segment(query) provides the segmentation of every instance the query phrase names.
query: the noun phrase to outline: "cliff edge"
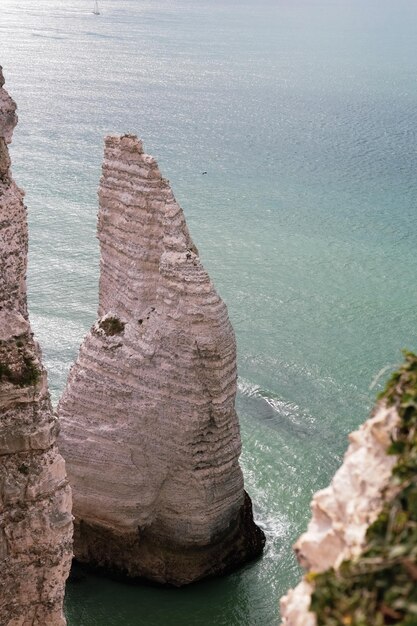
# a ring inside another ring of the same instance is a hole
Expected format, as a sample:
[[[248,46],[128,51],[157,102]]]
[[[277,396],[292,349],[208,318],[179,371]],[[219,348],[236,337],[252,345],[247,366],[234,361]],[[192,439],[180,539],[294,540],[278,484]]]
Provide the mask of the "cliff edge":
[[[66,475],[64,462],[56,447],[58,429],[57,420],[52,411],[48,390],[46,373],[42,365],[40,349],[33,336],[28,318],[26,295],[27,234],[26,209],[23,203],[23,193],[12,180],[8,147],[17,118],[15,113],[16,105],[4,89],[4,78],[0,67],[0,623],[4,626],[62,626],[66,623],[63,614],[63,603],[65,582],[69,572],[72,555],[72,531],[71,494]]]
[[[417,356],[407,352],[405,363],[389,382],[370,419],[350,436],[350,443],[343,462],[329,487],[317,493],[312,500],[312,517],[306,533],[296,543],[295,550],[300,562],[307,572],[300,584],[281,600],[282,626],[330,626],[338,624],[351,626],[397,624],[413,626],[417,618]]]

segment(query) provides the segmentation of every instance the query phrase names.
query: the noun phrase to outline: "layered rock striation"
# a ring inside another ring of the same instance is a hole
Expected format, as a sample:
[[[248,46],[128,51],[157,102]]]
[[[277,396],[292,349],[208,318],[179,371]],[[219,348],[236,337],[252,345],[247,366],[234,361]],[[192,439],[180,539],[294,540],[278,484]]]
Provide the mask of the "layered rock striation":
[[[57,421],[51,409],[46,373],[42,365],[40,349],[33,336],[28,318],[26,295],[27,232],[26,209],[23,203],[23,193],[12,180],[8,147],[17,118],[15,113],[16,105],[3,88],[4,78],[0,67],[0,625],[5,626],[61,626],[66,623],[63,614],[63,602],[65,582],[69,572],[72,555],[72,531],[71,494],[66,475],[64,462],[56,447]]]
[[[106,138],[103,171],[99,191],[98,235],[101,251],[98,318],[82,345],[58,408],[62,422],[61,444],[74,493],[75,555],[78,560],[131,578],[142,577],[164,584],[181,585],[227,572],[261,553],[265,541],[262,531],[254,524],[250,499],[244,491],[242,474],[238,461],[241,449],[239,426],[234,406],[236,390],[236,342],[226,309],[202,265],[188,231],[182,211],[153,158],[143,153],[141,142],[133,135]]]
[[[373,416],[349,436],[350,443],[342,465],[336,473],[329,487],[316,493],[312,501],[312,517],[307,529],[294,546],[299,561],[307,573],[297,587],[289,592],[281,601],[282,626],[317,626],[317,615],[310,610],[312,598],[318,574],[328,571],[334,571],[337,580],[337,572],[343,563],[358,560],[365,546],[368,529],[378,517],[384,506],[393,496],[398,488],[392,485],[392,473],[397,460],[396,456],[387,453],[400,419],[396,406],[381,402],[377,407]],[[357,624],[354,618],[346,614],[346,624]]]

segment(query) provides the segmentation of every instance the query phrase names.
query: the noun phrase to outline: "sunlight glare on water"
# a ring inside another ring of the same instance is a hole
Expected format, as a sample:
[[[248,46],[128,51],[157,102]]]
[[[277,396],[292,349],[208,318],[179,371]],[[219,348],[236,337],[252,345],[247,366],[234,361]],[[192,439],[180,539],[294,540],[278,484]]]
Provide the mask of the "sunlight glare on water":
[[[346,434],[364,420],[384,376],[369,390],[378,372],[394,368],[403,347],[416,348],[416,113],[417,3],[413,0],[256,0],[100,0],[101,15],[95,17],[91,0],[2,0],[0,15],[0,57],[8,89],[19,105],[19,120],[12,147],[13,171],[18,184],[26,190],[30,230],[30,250],[28,284],[31,319],[43,349],[54,403],[58,398],[82,337],[94,321],[97,306],[98,246],[95,238],[97,198],[104,135],[110,132],[136,132],[172,184],[204,263],[227,305],[237,335],[240,380],[237,407],[241,419],[245,481],[268,541],[264,558],[229,577],[178,590],[133,587],[91,576],[68,586],[66,608],[69,626],[270,626],[278,624],[278,599],[300,576],[290,546],[307,523],[311,493],[328,483],[346,446]]]

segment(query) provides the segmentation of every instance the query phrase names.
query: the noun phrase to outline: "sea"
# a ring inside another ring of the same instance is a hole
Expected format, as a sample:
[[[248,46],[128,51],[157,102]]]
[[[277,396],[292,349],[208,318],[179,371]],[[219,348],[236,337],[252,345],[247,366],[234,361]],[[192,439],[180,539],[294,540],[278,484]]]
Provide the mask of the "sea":
[[[291,546],[308,523],[311,494],[327,485],[340,464],[348,443],[347,434],[364,421],[389,374],[402,360],[401,348],[417,349],[417,62],[417,1],[408,0],[98,0],[100,15],[93,14],[94,0],[0,0],[0,58],[8,90],[18,104],[19,121],[11,149],[14,178],[26,192],[30,233],[28,292],[31,321],[43,351],[53,402],[57,402],[81,341],[96,317],[99,252],[96,238],[97,190],[106,133],[134,133],[142,138],[146,151],[155,156],[184,212],[200,255],[228,309],[237,336],[239,381],[237,402],[243,445],[241,462],[257,520],[268,536],[264,557],[229,576],[176,590],[129,585],[90,575],[68,584],[65,609],[69,626],[278,626],[280,597],[299,580],[300,572]]]

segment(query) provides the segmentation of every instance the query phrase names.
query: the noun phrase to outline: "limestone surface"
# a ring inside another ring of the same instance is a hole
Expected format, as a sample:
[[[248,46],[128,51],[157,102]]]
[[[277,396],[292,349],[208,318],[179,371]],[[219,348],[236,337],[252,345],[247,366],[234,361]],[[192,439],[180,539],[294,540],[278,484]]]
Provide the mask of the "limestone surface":
[[[312,501],[312,518],[307,529],[294,546],[298,559],[307,572],[322,572],[332,567],[337,569],[344,560],[354,559],[362,552],[368,527],[375,521],[382,509],[384,504],[392,495],[388,489],[393,468],[396,462],[396,456],[387,454],[392,434],[400,418],[395,408],[380,404],[372,417],[357,430],[349,435],[350,443],[342,465],[336,473],[329,487],[316,493]],[[316,617],[309,609],[313,588],[307,577],[281,600],[282,626],[316,626]]]
[[[42,365],[40,349],[32,334],[27,312],[26,289],[27,237],[26,209],[23,203],[23,193],[12,180],[8,147],[17,118],[15,104],[3,87],[4,78],[0,67],[0,625],[5,626],[62,626],[66,623],[63,614],[63,602],[65,582],[69,572],[72,554],[72,531],[71,494],[66,475],[64,462],[56,447],[57,420],[52,411],[48,391],[46,373]]]
[[[99,191],[98,235],[101,251],[98,318],[83,342],[59,405],[62,428],[60,442],[74,492],[75,554],[79,561],[133,578],[144,577],[164,584],[181,585],[229,571],[263,551],[264,533],[253,522],[250,499],[244,491],[242,473],[238,461],[241,449],[239,426],[234,406],[236,390],[236,342],[225,306],[202,265],[187,228],[184,215],[152,157],[143,153],[142,144],[134,135],[106,138],[103,171]]]

